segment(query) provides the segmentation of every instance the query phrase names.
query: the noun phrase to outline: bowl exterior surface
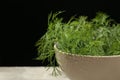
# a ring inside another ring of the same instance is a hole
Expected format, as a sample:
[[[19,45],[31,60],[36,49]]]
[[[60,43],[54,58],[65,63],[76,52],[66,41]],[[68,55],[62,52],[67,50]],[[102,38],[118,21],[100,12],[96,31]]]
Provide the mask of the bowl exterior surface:
[[[95,56],[97,57],[92,56],[94,57],[90,56],[80,56],[68,54],[65,53],[57,50],[58,49],[55,49],[56,53],[56,58],[59,65],[66,75],[72,80],[120,80],[120,56],[114,56],[113,57],[111,56],[105,57],[103,56],[104,57],[100,56],[102,57],[97,56],[99,57]]]

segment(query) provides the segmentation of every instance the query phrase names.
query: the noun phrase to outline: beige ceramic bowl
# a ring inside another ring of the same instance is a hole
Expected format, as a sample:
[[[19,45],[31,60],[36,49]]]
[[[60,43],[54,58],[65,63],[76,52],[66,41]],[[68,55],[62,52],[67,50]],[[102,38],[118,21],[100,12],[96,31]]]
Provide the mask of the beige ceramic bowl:
[[[82,56],[74,55],[62,52],[55,47],[57,46],[54,46],[56,53],[56,58],[59,65],[64,72],[70,79],[71,80],[120,80],[120,55],[116,56]]]

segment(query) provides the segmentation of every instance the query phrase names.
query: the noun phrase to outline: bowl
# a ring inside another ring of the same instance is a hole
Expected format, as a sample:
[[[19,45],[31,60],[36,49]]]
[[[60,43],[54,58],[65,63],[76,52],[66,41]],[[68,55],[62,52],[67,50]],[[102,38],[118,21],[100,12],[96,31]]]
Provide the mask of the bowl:
[[[60,51],[56,46],[55,44],[54,46],[55,52],[55,56],[58,63],[60,67],[66,75],[70,80],[120,80],[120,55],[106,56],[95,56],[81,55],[73,54]]]

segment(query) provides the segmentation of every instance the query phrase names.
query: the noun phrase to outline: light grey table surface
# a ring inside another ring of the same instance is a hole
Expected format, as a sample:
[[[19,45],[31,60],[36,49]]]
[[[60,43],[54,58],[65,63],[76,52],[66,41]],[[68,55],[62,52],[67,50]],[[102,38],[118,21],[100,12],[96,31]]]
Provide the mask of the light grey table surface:
[[[56,76],[57,77],[52,76],[52,69],[54,68],[50,67],[50,68],[47,72],[46,69],[48,68],[42,67],[0,67],[0,80],[69,80],[64,74],[62,71],[62,75]]]

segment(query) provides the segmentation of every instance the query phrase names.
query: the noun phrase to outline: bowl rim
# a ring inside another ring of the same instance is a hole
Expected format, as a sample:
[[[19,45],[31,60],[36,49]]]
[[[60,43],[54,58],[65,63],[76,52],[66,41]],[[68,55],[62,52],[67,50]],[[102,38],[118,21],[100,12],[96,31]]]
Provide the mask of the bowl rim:
[[[107,58],[120,57],[120,55],[115,55],[103,56],[98,56],[86,55],[79,55],[70,53],[64,52],[60,50],[57,48],[57,44],[54,44],[54,50],[60,53],[71,56],[84,57],[99,58]]]

